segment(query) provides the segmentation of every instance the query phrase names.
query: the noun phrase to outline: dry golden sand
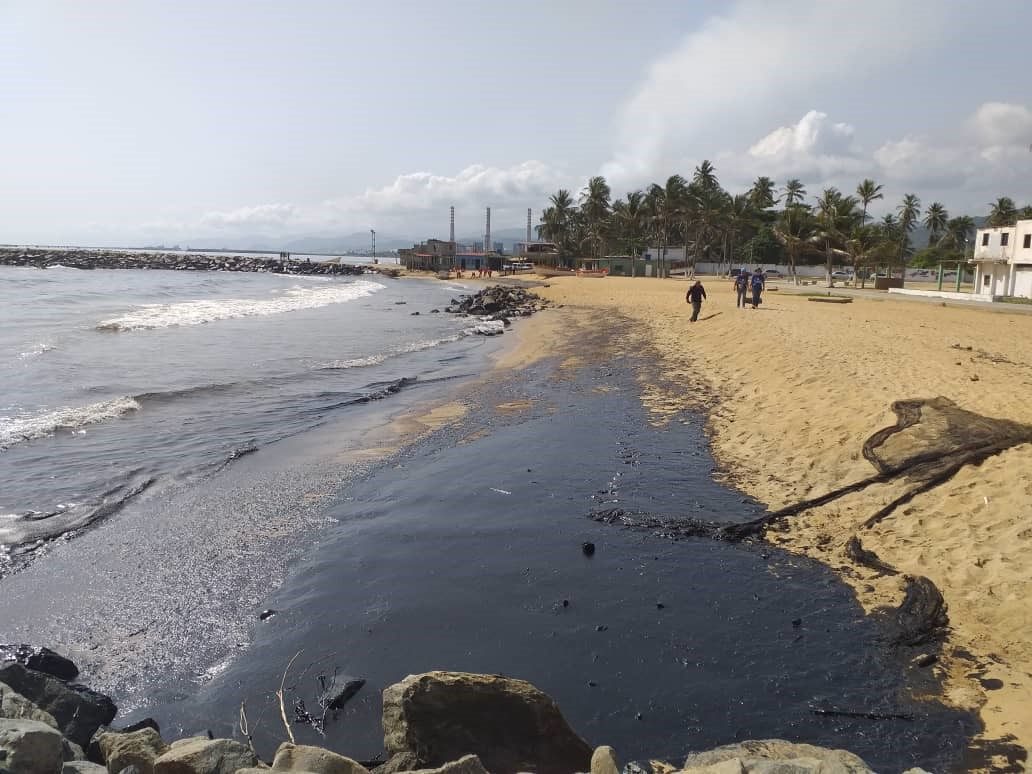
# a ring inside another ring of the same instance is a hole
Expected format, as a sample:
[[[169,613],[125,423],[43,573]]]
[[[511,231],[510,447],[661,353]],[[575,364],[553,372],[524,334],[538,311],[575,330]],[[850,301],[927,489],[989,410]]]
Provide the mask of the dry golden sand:
[[[690,324],[684,281],[622,278],[590,279],[560,278],[538,292],[566,308],[544,313],[523,325],[522,342],[500,362],[512,368],[543,353],[542,344],[562,335],[564,316],[584,309],[621,316],[657,350],[666,377],[684,388],[677,391],[645,384],[642,398],[657,419],[695,403],[711,409],[709,426],[714,452],[732,484],[774,508],[817,495],[874,473],[860,451],[865,438],[896,421],[889,404],[898,399],[943,396],[978,414],[1032,424],[1032,316],[876,297],[841,305],[809,302],[806,297],[768,290],[760,310],[736,310],[730,282],[714,279],[705,282],[709,294],[699,322]],[[1032,608],[1026,596],[1032,576],[1032,445],[1023,445],[960,472],[955,478],[910,502],[872,530],[858,525],[903,490],[903,483],[880,484],[794,518],[768,538],[838,569],[867,609],[901,601],[901,581],[854,565],[842,553],[845,540],[858,533],[864,546],[904,573],[927,576],[940,588],[949,606],[951,631],[940,670],[957,705],[980,708],[987,741],[1012,738],[1027,748],[1032,739]]]

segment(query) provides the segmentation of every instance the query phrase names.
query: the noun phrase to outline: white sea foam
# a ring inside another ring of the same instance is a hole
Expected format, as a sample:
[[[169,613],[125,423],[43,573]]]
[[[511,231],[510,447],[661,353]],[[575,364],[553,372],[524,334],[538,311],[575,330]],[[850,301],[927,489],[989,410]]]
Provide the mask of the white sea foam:
[[[360,358],[331,361],[317,365],[315,370],[341,370],[379,365],[391,358],[407,354],[431,349],[440,345],[457,341],[465,335],[471,335],[473,329],[467,329],[458,334],[439,339],[423,340],[414,342],[394,348],[386,352]]]
[[[71,430],[113,419],[140,408],[139,404],[131,397],[126,396],[81,407],[66,407],[30,416],[10,417],[0,417],[0,451],[18,442],[46,437],[61,429]]]
[[[371,294],[386,287],[382,284],[363,280],[348,283],[315,287],[295,286],[272,298],[250,299],[222,299],[198,300],[166,304],[146,305],[120,316],[102,321],[96,327],[101,330],[128,331],[194,325],[235,318],[270,315],[315,308],[351,301]]]
[[[31,349],[20,353],[18,357],[23,360],[37,357],[47,352],[51,351],[56,348],[48,343],[43,342],[35,344]]]

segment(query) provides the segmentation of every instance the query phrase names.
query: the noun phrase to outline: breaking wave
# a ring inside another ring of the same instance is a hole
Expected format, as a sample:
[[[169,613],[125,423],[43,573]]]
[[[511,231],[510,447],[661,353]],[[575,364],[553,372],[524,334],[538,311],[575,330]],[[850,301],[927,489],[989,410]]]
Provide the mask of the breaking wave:
[[[97,330],[128,331],[195,325],[229,319],[256,316],[264,316],[321,307],[350,301],[373,294],[386,286],[372,281],[359,280],[354,282],[324,287],[310,287],[294,286],[274,298],[254,299],[222,299],[198,300],[167,304],[146,305],[120,316],[101,321],[97,326]]]
[[[89,425],[100,423],[140,409],[139,403],[131,397],[125,396],[115,399],[96,403],[81,407],[66,407],[28,417],[0,417],[0,450],[19,442],[37,439],[52,435],[59,430],[73,430]]]

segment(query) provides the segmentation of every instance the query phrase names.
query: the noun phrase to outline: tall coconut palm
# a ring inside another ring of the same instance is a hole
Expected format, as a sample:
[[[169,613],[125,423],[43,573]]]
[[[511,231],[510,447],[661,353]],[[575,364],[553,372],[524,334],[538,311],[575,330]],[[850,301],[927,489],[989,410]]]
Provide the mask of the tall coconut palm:
[[[968,216],[960,216],[949,219],[939,241],[939,246],[965,252],[968,244],[976,229],[974,220]]]
[[[775,197],[775,183],[771,178],[764,176],[759,176],[746,194],[749,203],[756,211],[764,211],[772,208],[779,202],[779,197]]]
[[[856,208],[858,200],[851,196],[845,196],[836,187],[826,188],[817,201],[818,238],[824,247],[828,287],[833,287],[833,257],[844,255],[844,243],[848,235],[858,223],[861,215]]]
[[[719,240],[721,234],[720,226],[730,199],[729,195],[718,185],[713,188],[704,188],[695,180],[688,186],[688,194],[683,201],[681,212],[681,224],[683,231],[687,274],[688,270],[693,277],[698,260]],[[689,259],[689,244],[695,242]]]
[[[575,213],[574,201],[568,190],[560,189],[549,197],[549,206],[542,214],[542,220],[538,228],[538,235],[556,243],[559,255],[559,262],[563,265],[565,254],[569,248],[571,240],[571,234]]]
[[[929,233],[928,242],[929,247],[937,243],[941,239],[941,235],[945,230],[950,217],[946,209],[940,202],[933,202],[926,210],[925,217],[922,224],[927,228]]]
[[[708,160],[704,160],[695,168],[691,183],[700,191],[704,193],[711,193],[720,189],[720,185],[716,175],[714,166]]]
[[[902,276],[905,278],[906,260],[906,254],[909,247],[909,235],[917,223],[920,216],[921,204],[919,197],[915,194],[904,194],[902,202],[897,208],[897,212],[899,219],[900,236],[898,258]]]
[[[853,270],[854,278],[859,277],[862,266],[867,265],[870,258],[880,247],[882,240],[882,234],[878,226],[861,224],[854,227],[844,243],[844,249],[850,260]]]
[[[807,193],[803,184],[797,179],[791,179],[787,181],[783,191],[784,195],[783,197],[786,209],[792,205],[802,203]]]
[[[622,247],[632,257],[631,270],[631,276],[636,276],[637,257],[641,255],[647,245],[645,194],[641,191],[634,191],[626,194],[625,200],[616,200],[612,206],[612,212],[616,236]]]
[[[745,240],[741,238],[753,231],[757,221],[756,213],[750,195],[736,195],[729,200],[723,218],[723,227],[725,238],[725,252],[724,259],[729,269],[734,259],[736,244]]]
[[[1017,221],[1018,212],[1013,199],[1005,196],[999,198],[990,204],[990,211],[987,223],[989,226],[995,228],[1013,225]]]
[[[787,206],[773,226],[773,232],[776,238],[784,247],[789,259],[790,271],[797,285],[799,281],[797,270],[797,266],[799,259],[803,254],[812,249],[813,240],[818,229],[814,218],[808,207],[800,204],[792,204]]]
[[[599,259],[604,258],[606,229],[610,213],[610,204],[611,190],[604,177],[600,176],[595,176],[589,179],[580,196],[580,211],[583,218],[592,257]]]
[[[876,184],[874,180],[870,179],[864,179],[857,187],[856,192],[857,196],[862,204],[862,223],[866,224],[868,207],[871,202],[883,198],[882,185]]]
[[[677,215],[687,194],[687,183],[682,176],[676,174],[669,177],[664,185],[652,184],[647,191],[645,201],[653,234],[659,251],[657,258],[657,276],[666,276],[666,250],[676,222]]]

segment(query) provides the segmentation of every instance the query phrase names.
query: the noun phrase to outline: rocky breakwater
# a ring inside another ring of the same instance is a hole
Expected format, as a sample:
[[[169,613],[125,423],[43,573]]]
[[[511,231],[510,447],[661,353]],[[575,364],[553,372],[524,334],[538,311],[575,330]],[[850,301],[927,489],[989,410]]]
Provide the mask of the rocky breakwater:
[[[523,288],[498,285],[486,288],[472,295],[465,295],[457,299],[453,299],[445,311],[454,314],[479,318],[473,332],[481,335],[496,335],[502,333],[505,327],[510,325],[512,318],[529,316],[549,306],[550,302],[534,293]]]
[[[117,713],[110,700],[72,682],[77,674],[74,664],[49,651],[22,648],[1,654],[14,658],[0,665],[0,774],[254,774],[265,771],[316,774],[393,774],[398,771],[425,774],[509,774],[514,772],[620,774],[647,774],[641,764],[630,762],[621,770],[614,749],[605,746],[592,749],[567,723],[555,702],[528,682],[499,676],[439,671],[409,676],[383,691],[383,723],[386,763],[363,764],[331,750],[297,743],[281,703],[285,737],[270,763],[259,760],[242,721],[238,739],[215,739],[208,734],[167,742],[152,719],[118,730],[107,727]],[[862,760],[849,752],[775,740],[745,742],[689,755],[680,766],[650,760],[651,774],[818,774],[864,774],[870,770]]]
[[[375,266],[359,266],[330,262],[272,258],[259,255],[225,255],[202,253],[134,252],[111,250],[66,249],[50,248],[0,248],[0,265],[33,267],[42,269],[59,266],[84,270],[97,269],[147,269],[151,270],[263,272],[298,275],[358,275],[373,271],[385,276],[396,277],[400,274],[398,268]]]

